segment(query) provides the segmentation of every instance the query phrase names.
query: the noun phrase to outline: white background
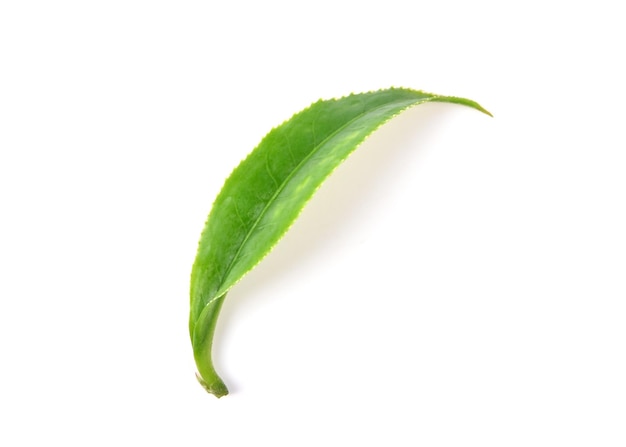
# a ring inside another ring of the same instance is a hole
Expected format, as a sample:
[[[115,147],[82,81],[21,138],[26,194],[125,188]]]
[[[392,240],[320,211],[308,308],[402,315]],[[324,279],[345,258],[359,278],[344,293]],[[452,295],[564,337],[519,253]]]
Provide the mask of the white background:
[[[0,445],[205,445],[340,446],[351,445],[428,446],[626,446],[626,175],[624,26],[618,2],[492,1],[279,2],[121,1],[5,1],[0,3]],[[189,272],[203,223],[223,180],[268,130],[313,101],[392,85],[472,98],[494,113],[494,119],[453,104],[423,105],[400,116],[377,132],[328,180],[281,243],[228,297],[216,334],[215,362],[232,393],[218,401],[197,385],[187,326]]]

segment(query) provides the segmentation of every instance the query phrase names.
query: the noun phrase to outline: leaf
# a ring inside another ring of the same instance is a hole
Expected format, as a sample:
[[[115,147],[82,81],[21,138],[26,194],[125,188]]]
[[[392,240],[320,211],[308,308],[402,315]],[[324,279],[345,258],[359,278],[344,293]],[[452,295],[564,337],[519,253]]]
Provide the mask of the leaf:
[[[338,99],[320,100],[269,132],[260,143],[230,175],[214,203],[202,233],[191,276],[191,305],[189,327],[200,382],[206,390],[220,397],[228,393],[227,388],[214,370],[211,355],[213,335],[220,309],[227,292],[270,251],[287,230],[326,177],[375,130],[387,121],[405,110],[425,102],[450,102],[472,107],[487,114],[486,110],[473,101],[461,98],[436,95],[409,89],[393,88],[379,91],[351,95]]]

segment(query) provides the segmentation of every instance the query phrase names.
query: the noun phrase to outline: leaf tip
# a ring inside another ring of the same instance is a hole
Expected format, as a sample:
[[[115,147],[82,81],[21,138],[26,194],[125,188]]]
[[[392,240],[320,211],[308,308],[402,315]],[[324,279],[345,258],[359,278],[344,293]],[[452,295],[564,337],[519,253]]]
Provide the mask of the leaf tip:
[[[470,107],[475,109],[491,117],[494,115],[475,101],[465,98],[458,97],[452,96],[437,96],[432,99],[438,101],[445,102],[454,103]]]
[[[486,109],[481,106],[477,103],[475,103],[476,107],[475,108],[480,111],[492,118],[494,117],[494,115]]]

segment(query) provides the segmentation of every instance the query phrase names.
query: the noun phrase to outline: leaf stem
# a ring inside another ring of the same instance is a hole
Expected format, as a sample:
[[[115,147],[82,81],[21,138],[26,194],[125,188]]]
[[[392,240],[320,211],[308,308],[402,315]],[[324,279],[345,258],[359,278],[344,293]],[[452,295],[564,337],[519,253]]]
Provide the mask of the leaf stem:
[[[213,300],[205,306],[194,328],[193,338],[194,356],[198,370],[196,377],[205,390],[219,398],[228,394],[228,389],[216,372],[213,365],[212,356],[212,345],[214,333],[219,314],[226,294]]]

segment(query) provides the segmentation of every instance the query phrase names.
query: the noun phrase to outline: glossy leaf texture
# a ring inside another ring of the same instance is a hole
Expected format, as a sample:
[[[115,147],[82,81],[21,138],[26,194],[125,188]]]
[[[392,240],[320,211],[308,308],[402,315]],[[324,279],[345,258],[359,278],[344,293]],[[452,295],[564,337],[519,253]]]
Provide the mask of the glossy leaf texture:
[[[221,306],[227,292],[266,255],[285,233],[325,178],[378,127],[403,111],[425,102],[448,102],[469,106],[485,113],[490,114],[474,101],[456,97],[442,96],[409,89],[393,88],[351,95],[338,99],[318,101],[269,132],[260,143],[230,175],[214,203],[202,233],[191,277],[191,305],[189,326],[200,383],[210,392],[220,397],[229,392],[215,371],[211,358],[213,334]]]

